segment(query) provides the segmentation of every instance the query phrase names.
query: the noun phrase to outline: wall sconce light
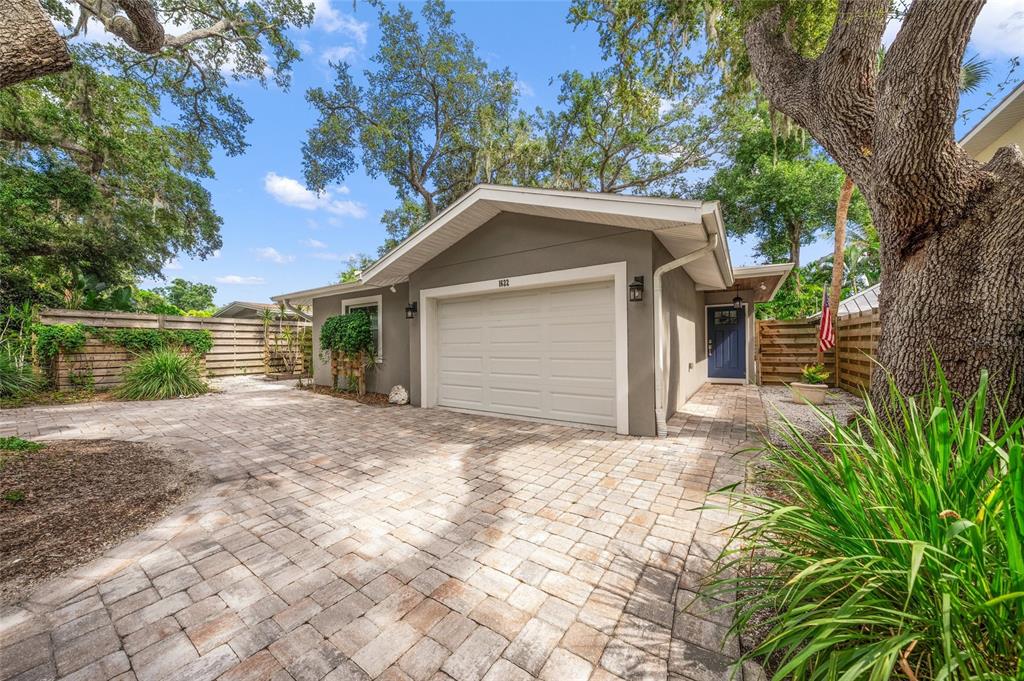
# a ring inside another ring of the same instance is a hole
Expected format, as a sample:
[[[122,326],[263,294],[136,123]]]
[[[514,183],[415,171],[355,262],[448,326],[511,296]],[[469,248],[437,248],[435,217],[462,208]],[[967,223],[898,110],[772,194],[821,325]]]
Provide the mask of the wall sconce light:
[[[643,301],[644,283],[644,276],[635,276],[633,282],[628,285],[628,298],[629,302],[639,302]]]
[[[733,308],[740,309],[743,307],[743,299],[738,295],[732,299]]]
[[[417,311],[418,307],[416,302],[412,302],[405,307],[405,315],[406,319],[415,319],[417,315]]]

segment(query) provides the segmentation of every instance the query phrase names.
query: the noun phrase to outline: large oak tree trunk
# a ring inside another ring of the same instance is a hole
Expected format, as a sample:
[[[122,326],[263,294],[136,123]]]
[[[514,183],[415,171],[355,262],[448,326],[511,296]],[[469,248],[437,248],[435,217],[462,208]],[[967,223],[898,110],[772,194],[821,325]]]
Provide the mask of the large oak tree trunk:
[[[37,0],[3,0],[0,4],[0,89],[29,79],[67,70],[72,66],[70,54],[64,41],[58,34],[51,20]]]
[[[1024,415],[1024,219],[1024,158],[1018,148],[1004,148],[986,168],[992,175],[990,183],[970,202],[964,215],[948,215],[945,224],[936,225],[937,233],[922,241],[913,253],[900,252],[908,246],[891,224],[903,218],[886,208],[883,197],[876,198],[874,211],[882,239],[881,336],[878,349],[879,368],[872,379],[872,396],[879,401],[885,398],[887,380],[881,369],[891,372],[902,392],[912,394],[923,389],[925,376],[934,369],[933,351],[953,385],[963,391],[973,390],[983,369],[991,371],[994,386],[1003,391],[1009,390],[1014,371],[1017,377],[1010,396],[1009,414]]]
[[[955,390],[965,394],[975,391],[981,371],[989,370],[994,388],[1006,396],[1009,415],[1024,415],[1024,175],[1024,157],[1018,147],[1004,148],[985,166],[968,157],[952,137],[959,99],[961,63],[975,20],[985,0],[934,1],[913,0],[880,69],[877,55],[890,10],[890,0],[839,0],[837,19],[823,52],[813,59],[798,54],[790,41],[779,5],[773,6],[748,26],[745,37],[752,68],[770,102],[810,132],[847,173],[866,198],[881,239],[881,337],[877,357],[883,368],[874,372],[871,396],[883,406],[889,397],[883,369],[891,372],[899,391],[909,396],[922,390],[935,353]]]

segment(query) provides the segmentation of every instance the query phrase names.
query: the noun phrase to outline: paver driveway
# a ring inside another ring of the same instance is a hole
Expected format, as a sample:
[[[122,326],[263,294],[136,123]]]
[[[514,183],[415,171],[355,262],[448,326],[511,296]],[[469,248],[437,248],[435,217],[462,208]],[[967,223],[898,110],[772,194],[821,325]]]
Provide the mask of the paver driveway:
[[[709,490],[741,478],[749,454],[739,453],[764,418],[756,387],[706,386],[671,423],[674,438],[660,440],[410,407],[379,409],[248,380],[226,394],[157,403],[99,403],[6,411],[0,415],[0,433],[45,438],[112,438],[142,440],[190,451],[215,481],[163,521],[95,561],[36,590],[24,604],[1,610],[2,679],[239,680],[447,679],[500,681],[522,679],[725,679],[738,650],[724,635],[730,613],[690,601],[723,542],[721,513],[696,510]]]

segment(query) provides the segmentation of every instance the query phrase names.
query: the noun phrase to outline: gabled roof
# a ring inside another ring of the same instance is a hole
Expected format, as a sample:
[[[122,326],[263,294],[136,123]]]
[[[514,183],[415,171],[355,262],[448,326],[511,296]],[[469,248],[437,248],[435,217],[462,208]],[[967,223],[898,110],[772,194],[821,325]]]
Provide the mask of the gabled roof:
[[[475,187],[361,274],[363,283],[380,286],[403,281],[414,271],[474,230],[502,212],[523,214],[653,231],[673,256],[677,257],[704,244],[715,229],[720,233],[720,245],[714,257],[695,262],[687,272],[697,281],[724,286],[731,284],[731,268],[720,211],[716,202],[688,201],[666,198],[549,190],[483,184]]]
[[[976,157],[995,142],[1012,127],[1024,118],[1024,80],[1008,94],[986,115],[971,128],[959,141],[960,146],[972,157]]]
[[[233,301],[215,310],[212,316],[217,317],[226,317],[244,310],[249,309],[257,311],[261,311],[267,309],[278,309],[278,305],[274,303],[269,303],[242,301]]]
[[[719,234],[718,244],[713,252],[685,266],[687,273],[698,286],[720,289],[732,286],[733,276],[722,216],[717,202],[690,201],[658,197],[641,197],[628,195],[563,191],[481,184],[475,187],[363,272],[359,281],[351,284],[339,284],[274,296],[275,301],[289,300],[293,304],[303,304],[317,297],[365,288],[387,286],[407,281],[409,275],[464,237],[502,212],[514,213],[650,231],[654,233],[673,257],[679,257],[706,244],[712,234]]]

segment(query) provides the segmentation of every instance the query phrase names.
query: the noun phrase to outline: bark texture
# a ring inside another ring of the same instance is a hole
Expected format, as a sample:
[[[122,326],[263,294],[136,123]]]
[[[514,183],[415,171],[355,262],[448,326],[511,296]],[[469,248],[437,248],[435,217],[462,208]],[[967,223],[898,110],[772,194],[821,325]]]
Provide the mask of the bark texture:
[[[72,64],[70,55],[63,39],[59,36],[50,19],[37,0],[4,0],[0,5],[0,89],[30,79],[67,70]]]
[[[969,158],[953,139],[961,65],[966,45],[983,0],[938,1],[914,0],[879,72],[877,52],[885,26],[888,0],[840,0],[837,20],[824,52],[813,61],[795,53],[781,24],[779,9],[770,9],[748,27],[745,37],[753,69],[771,103],[807,129],[839,163],[865,196],[881,239],[882,279],[880,308],[882,330],[877,357],[904,394],[920,393],[936,353],[956,390],[973,393],[981,370],[990,370],[995,388],[1008,397],[1010,414],[1024,414],[1024,376],[1012,377],[1024,371],[1024,252],[1019,235],[1024,231],[1024,157],[1016,146],[1002,149],[984,166]],[[885,378],[876,369],[871,395],[882,404],[888,398]]]

